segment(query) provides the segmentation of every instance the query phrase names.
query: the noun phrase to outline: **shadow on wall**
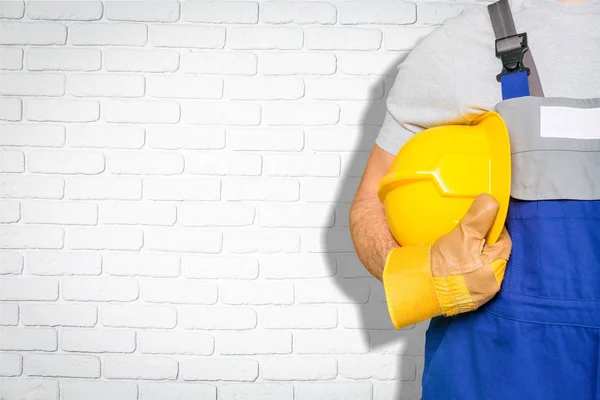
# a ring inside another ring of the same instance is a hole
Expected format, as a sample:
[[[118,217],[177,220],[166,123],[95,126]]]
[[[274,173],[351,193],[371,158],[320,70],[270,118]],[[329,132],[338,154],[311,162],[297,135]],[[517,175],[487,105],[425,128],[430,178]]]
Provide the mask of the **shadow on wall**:
[[[384,72],[377,84],[372,89],[373,98],[379,93],[381,82],[385,85],[385,94],[382,99],[371,102],[358,123],[360,131],[360,138],[356,148],[361,151],[349,153],[342,163],[342,174],[333,206],[336,214],[335,225],[325,230],[323,238],[331,275],[338,288],[351,304],[344,304],[340,309],[340,326],[345,329],[355,329],[361,332],[365,344],[370,350],[369,354],[357,355],[365,358],[365,374],[373,373],[360,377],[373,383],[374,399],[411,400],[420,400],[425,334],[429,321],[399,330],[394,329],[389,317],[382,283],[370,275],[358,259],[354,251],[350,237],[347,214],[358,183],[363,173],[369,151],[373,145],[385,113],[385,101],[397,72],[396,67],[392,66]],[[394,64],[399,65],[401,58]]]

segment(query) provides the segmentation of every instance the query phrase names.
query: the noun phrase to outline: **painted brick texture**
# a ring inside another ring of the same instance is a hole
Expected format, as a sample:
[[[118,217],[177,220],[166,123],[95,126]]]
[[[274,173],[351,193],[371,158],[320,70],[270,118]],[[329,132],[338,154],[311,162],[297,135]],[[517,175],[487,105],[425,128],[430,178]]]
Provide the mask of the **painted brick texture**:
[[[107,1],[1,0],[0,5],[0,398],[53,400],[104,399],[135,400],[334,400],[419,399],[425,323],[396,332],[389,321],[382,286],[367,273],[354,253],[348,230],[348,210],[373,142],[385,115],[385,101],[394,81],[396,68],[415,44],[468,3],[372,0],[368,1],[205,0]]]

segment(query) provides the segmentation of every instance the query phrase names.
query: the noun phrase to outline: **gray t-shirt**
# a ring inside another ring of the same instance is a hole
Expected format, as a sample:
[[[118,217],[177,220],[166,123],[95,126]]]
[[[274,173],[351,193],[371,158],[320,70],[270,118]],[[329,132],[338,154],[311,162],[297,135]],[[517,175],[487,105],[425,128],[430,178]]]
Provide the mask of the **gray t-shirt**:
[[[408,56],[398,67],[398,73],[386,102],[387,111],[375,143],[394,156],[411,136],[426,128],[442,125],[467,123],[479,114],[492,109],[502,99],[500,83],[495,78],[502,68],[500,60],[495,57],[494,46],[495,38],[486,5],[469,6],[459,16],[448,19],[440,26],[416,45]],[[527,32],[529,44],[546,97],[594,98],[600,96],[600,0],[590,0],[578,3],[567,3],[554,0],[525,0],[518,6],[513,7],[513,16],[517,32]]]

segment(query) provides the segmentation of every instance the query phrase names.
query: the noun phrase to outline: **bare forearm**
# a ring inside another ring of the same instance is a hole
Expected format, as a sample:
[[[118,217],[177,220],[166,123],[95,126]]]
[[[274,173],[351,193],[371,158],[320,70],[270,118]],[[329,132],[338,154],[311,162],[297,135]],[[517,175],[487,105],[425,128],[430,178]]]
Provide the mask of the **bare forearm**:
[[[381,281],[386,258],[388,253],[394,248],[399,246],[393,237],[388,227],[384,208],[380,201],[375,197],[366,195],[362,196],[358,195],[351,206],[350,213],[350,231],[356,252],[360,260],[367,270],[376,278]]]

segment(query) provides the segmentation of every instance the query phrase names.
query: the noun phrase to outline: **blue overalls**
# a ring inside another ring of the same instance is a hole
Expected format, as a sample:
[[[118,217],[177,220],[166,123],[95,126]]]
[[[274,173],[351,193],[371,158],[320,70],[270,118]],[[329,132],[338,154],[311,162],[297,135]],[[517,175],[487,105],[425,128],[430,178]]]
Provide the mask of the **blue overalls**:
[[[600,400],[600,256],[600,117],[596,121],[596,132],[583,139],[581,133],[565,132],[562,138],[546,133],[543,121],[554,110],[569,112],[573,110],[600,110],[600,99],[543,98],[530,95],[527,75],[522,64],[502,77],[503,101],[496,106],[496,111],[504,118],[510,133],[514,176],[507,225],[513,247],[500,292],[490,301],[477,310],[452,317],[435,317],[426,334],[425,362],[422,399],[427,400],[506,400],[510,399],[537,400]]]

